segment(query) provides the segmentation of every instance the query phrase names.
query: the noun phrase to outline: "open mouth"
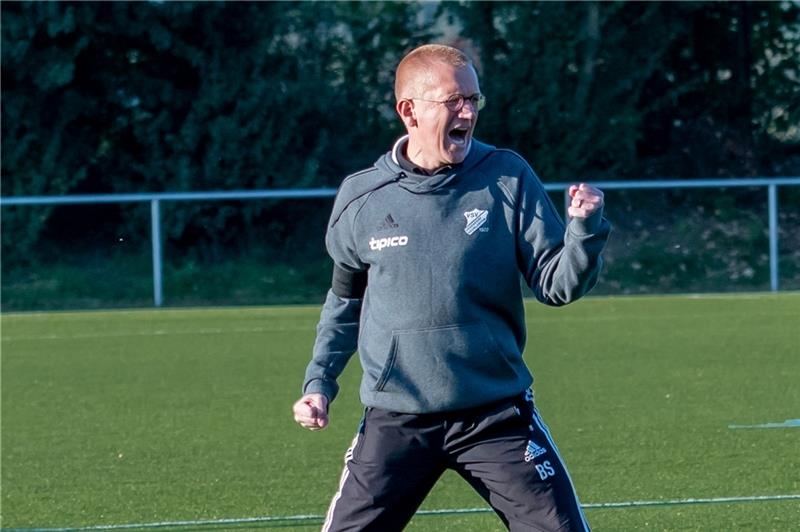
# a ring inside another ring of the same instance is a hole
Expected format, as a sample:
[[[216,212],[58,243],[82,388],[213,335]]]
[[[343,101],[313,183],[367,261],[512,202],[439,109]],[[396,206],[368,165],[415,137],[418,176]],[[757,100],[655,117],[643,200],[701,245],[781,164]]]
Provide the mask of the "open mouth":
[[[457,126],[449,131],[448,135],[450,140],[455,144],[459,145],[463,145],[466,141],[467,136],[469,132],[469,128],[465,126]]]

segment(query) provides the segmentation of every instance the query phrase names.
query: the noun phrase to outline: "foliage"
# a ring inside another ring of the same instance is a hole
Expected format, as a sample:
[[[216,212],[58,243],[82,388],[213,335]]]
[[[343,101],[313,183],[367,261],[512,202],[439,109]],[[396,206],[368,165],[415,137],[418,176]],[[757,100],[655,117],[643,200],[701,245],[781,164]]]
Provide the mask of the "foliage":
[[[406,47],[411,10],[404,4],[176,3],[172,2],[54,3],[3,3],[3,190],[6,195],[185,190],[283,188],[335,185],[344,174],[375,159],[375,144],[386,146],[394,132],[382,131],[379,115],[360,111],[387,105],[387,95],[381,88],[395,51]],[[236,211],[222,211],[199,227],[192,227],[192,218],[210,209],[204,205],[188,208],[168,226],[169,237],[178,240],[185,236],[225,244],[225,235],[269,216],[264,206],[251,203]],[[15,212],[5,217],[17,251],[25,251],[39,236],[48,216],[33,221]]]
[[[664,178],[763,175],[787,170],[799,172],[800,74],[800,6],[788,3],[649,3],[547,2],[534,4],[489,2],[483,3],[444,4],[444,9],[463,22],[463,35],[472,37],[483,68],[482,87],[490,99],[480,126],[499,144],[513,146],[531,160],[546,180],[570,181],[581,177],[627,179],[651,176]]]
[[[790,2],[753,3],[447,2],[3,2],[2,8],[2,192],[4,196],[191,190],[335,187],[344,176],[369,164],[402,132],[393,112],[392,85],[395,62],[409,47],[433,40],[458,42],[472,50],[480,67],[482,88],[490,100],[477,129],[479,138],[520,151],[546,181],[800,174],[800,5]],[[262,234],[287,235],[298,224],[321,229],[327,214],[322,208],[290,207],[270,201],[234,204],[184,203],[165,214],[166,246],[188,259],[215,259],[265,244]],[[52,245],[88,229],[100,239],[147,236],[135,205],[126,205],[118,212],[88,218],[73,209],[3,208],[2,260],[23,267],[44,259]]]
[[[223,261],[203,261],[189,260],[165,264],[162,276],[164,303],[168,307],[308,304],[321,305],[330,283],[331,267],[324,252],[300,262],[277,261],[274,257],[235,256]],[[2,312],[81,309],[143,308],[153,307],[153,287],[151,266],[145,254],[120,253],[102,257],[84,257],[82,262],[66,261],[55,265],[41,264],[34,268],[13,270],[3,275]]]

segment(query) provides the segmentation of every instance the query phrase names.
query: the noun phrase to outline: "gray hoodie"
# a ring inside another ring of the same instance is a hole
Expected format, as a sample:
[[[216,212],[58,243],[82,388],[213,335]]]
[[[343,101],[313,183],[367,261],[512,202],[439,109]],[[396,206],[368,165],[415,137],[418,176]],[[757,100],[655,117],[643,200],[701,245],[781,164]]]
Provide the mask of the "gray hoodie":
[[[368,283],[363,299],[346,299],[329,292],[321,314],[312,360],[306,371],[303,393],[322,393],[333,401],[339,389],[336,380],[357,348],[363,370],[360,393],[364,405],[405,413],[442,412],[478,406],[522,393],[533,381],[522,357],[526,336],[520,273],[541,302],[558,307],[578,299],[594,286],[602,265],[601,254],[611,227],[599,211],[587,219],[573,219],[566,228],[531,167],[518,154],[474,141],[465,160],[448,171],[431,176],[414,174],[402,168],[390,151],[377,160],[373,167],[345,178],[338,191],[325,240],[328,251],[336,266],[349,272],[368,272]]]

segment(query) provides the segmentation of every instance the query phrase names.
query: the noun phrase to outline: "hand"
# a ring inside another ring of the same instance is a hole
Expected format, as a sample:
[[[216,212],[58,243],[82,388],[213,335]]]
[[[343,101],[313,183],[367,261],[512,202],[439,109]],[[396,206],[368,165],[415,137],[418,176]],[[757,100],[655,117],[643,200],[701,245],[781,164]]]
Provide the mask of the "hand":
[[[328,413],[328,400],[325,395],[317,393],[312,393],[302,396],[293,406],[294,420],[303,427],[312,430],[319,430],[324,428],[329,424]]]
[[[604,195],[601,190],[585,183],[578,185],[573,185],[569,187],[568,194],[572,199],[567,211],[570,217],[577,218],[587,218],[603,207],[604,203]]]

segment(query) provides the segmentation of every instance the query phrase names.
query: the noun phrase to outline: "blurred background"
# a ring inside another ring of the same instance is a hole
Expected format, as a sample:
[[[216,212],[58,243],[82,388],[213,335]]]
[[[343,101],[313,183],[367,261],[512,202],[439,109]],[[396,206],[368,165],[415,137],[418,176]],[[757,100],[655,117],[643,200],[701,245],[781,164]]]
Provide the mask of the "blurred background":
[[[394,66],[406,51],[425,42],[447,42],[461,47],[474,57],[488,104],[481,114],[476,136],[486,142],[516,150],[528,160],[545,183],[800,176],[800,5],[796,2],[507,3],[503,2],[2,2],[2,197],[236,190],[335,188],[347,174],[368,166],[402,134],[392,95]],[[332,197],[314,199],[165,202],[161,205],[164,306],[322,303],[332,269],[324,251],[324,233]],[[757,291],[770,289],[767,193],[766,187],[606,191],[606,215],[616,227],[606,254],[606,270],[594,294]],[[154,305],[149,203],[2,206],[2,310],[110,308]],[[800,186],[778,187],[780,290],[800,290]]]

